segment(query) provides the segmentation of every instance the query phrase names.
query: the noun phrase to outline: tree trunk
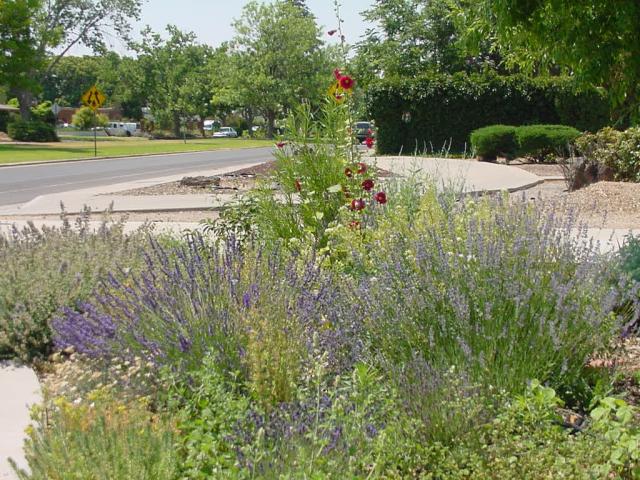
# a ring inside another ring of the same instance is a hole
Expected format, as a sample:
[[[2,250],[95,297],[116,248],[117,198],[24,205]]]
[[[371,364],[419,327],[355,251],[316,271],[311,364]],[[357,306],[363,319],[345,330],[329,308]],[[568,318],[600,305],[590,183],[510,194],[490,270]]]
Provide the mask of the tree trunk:
[[[268,139],[270,139],[274,138],[276,112],[271,110],[270,110],[266,112],[267,122],[267,126],[266,135]]]
[[[25,90],[20,90],[18,93],[18,98],[21,118],[26,121],[31,120],[31,108],[33,101],[34,97],[32,92]]]
[[[180,138],[181,136],[181,120],[179,112],[174,112],[173,114],[173,118],[174,134],[176,138]]]
[[[250,137],[254,138],[253,123],[254,117],[253,110],[251,109],[244,109],[243,112],[243,117],[246,122],[247,123]]]

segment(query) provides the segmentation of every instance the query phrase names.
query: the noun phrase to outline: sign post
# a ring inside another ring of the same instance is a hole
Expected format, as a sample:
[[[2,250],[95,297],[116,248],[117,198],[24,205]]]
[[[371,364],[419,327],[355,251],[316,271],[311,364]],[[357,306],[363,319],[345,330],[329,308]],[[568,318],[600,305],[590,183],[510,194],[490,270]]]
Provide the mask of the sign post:
[[[106,97],[99,91],[94,84],[90,89],[85,92],[82,97],[82,103],[86,106],[90,107],[93,111],[93,120],[94,142],[94,156],[98,157],[97,156],[97,110],[105,103]]]

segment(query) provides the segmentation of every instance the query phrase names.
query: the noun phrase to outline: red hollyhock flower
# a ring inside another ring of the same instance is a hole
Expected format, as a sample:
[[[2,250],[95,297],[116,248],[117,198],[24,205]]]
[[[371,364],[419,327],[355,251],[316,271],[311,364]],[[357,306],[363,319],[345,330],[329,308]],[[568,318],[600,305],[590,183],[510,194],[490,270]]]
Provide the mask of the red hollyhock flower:
[[[373,148],[374,144],[374,139],[371,137],[367,137],[365,140],[365,144],[369,149]]]
[[[294,184],[296,191],[301,192],[301,184],[299,180],[300,179],[296,179]]]
[[[374,181],[371,179],[367,179],[362,182],[362,187],[365,191],[369,191],[373,189],[374,185]]]
[[[340,79],[342,75],[340,70],[339,68],[335,68],[333,72],[335,79],[338,80]]]
[[[351,210],[354,211],[360,211],[364,209],[365,207],[365,203],[363,199],[353,199],[351,203]]]
[[[385,192],[381,191],[374,195],[374,198],[378,203],[383,204],[387,203],[387,197]]]
[[[282,148],[285,146],[286,146],[286,142],[279,142],[276,144],[277,148],[281,149]]]
[[[330,36],[333,36],[336,32],[337,34],[337,29],[334,29],[329,31],[326,33]]]
[[[339,81],[340,87],[345,90],[351,90],[353,87],[355,82],[354,81],[350,76],[346,75],[340,77],[338,81]]]
[[[353,174],[353,172],[350,168],[346,168],[344,171],[345,175],[349,178],[352,178]]]
[[[366,164],[362,162],[358,162],[360,163],[357,163],[357,173],[359,174],[363,174],[367,172],[368,168]]]

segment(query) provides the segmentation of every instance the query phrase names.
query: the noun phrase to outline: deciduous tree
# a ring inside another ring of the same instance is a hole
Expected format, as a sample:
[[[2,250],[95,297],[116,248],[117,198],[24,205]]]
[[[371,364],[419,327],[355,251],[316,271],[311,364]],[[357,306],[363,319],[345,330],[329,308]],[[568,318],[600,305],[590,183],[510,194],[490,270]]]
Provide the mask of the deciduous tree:
[[[0,8],[11,13],[6,16],[0,13],[1,31],[6,32],[5,25],[16,25],[19,20],[15,20],[10,8],[17,12],[17,18],[28,18],[27,24],[18,29],[25,49],[23,56],[29,60],[16,67],[12,75],[20,75],[31,80],[15,87],[20,102],[21,112],[24,117],[28,117],[34,93],[38,91],[39,84],[47,77],[62,58],[76,45],[83,45],[103,54],[107,50],[106,32],[114,32],[119,37],[127,39],[130,31],[130,21],[139,19],[142,0],[1,0]],[[29,39],[25,36],[28,29]]]
[[[138,59],[141,76],[145,90],[144,94],[156,120],[171,124],[175,135],[179,136],[184,117],[200,116],[204,115],[204,107],[211,95],[210,78],[207,67],[212,52],[210,47],[197,43],[195,34],[182,32],[177,27],[170,25],[166,28],[168,35],[167,39],[148,28],[142,32],[142,41],[133,46],[138,53]]]
[[[489,35],[494,36],[496,44],[509,64],[530,72],[540,72],[551,66],[562,69],[585,82],[606,87],[621,117],[629,116],[640,120],[640,2],[636,0],[465,0],[460,3],[456,17],[458,22],[464,26],[467,46],[475,47]]]
[[[279,0],[271,4],[260,4],[252,1],[244,7],[242,17],[234,23],[236,32],[230,52],[235,71],[232,75],[231,84],[238,94],[238,103],[246,108],[251,108],[265,117],[267,124],[267,136],[273,137],[275,122],[278,115],[289,110],[294,104],[306,101],[313,103],[318,102],[326,85],[326,79],[331,69],[328,51],[324,48],[321,38],[321,33],[313,17],[305,14],[299,7],[286,0]]]
[[[31,73],[41,67],[43,59],[37,53],[37,39],[35,30],[33,13],[41,8],[41,0],[0,0],[0,85],[5,85],[10,92],[23,91],[37,91],[39,87],[37,80]],[[25,116],[28,116],[30,105],[25,105],[26,111]]]

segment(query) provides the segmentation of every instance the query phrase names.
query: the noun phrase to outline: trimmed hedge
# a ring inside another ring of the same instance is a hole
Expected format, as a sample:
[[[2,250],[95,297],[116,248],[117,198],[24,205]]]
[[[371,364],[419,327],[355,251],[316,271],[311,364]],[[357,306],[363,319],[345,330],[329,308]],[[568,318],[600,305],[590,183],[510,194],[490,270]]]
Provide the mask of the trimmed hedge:
[[[55,142],[59,141],[55,128],[55,127],[47,123],[37,120],[26,121],[19,119],[8,124],[7,132],[10,138],[17,141],[40,142]]]
[[[471,143],[477,154],[480,158],[487,160],[495,159],[498,155],[510,158],[515,157],[518,148],[516,133],[516,127],[503,125],[492,125],[494,126],[484,127],[473,131],[471,135]]]
[[[458,73],[454,75],[431,74],[413,79],[384,79],[373,84],[366,93],[366,101],[370,116],[376,122],[378,151],[384,154],[397,154],[400,150],[410,153],[433,149],[438,150],[444,145],[449,146],[454,151],[470,150],[469,137],[472,131],[490,125],[562,124],[574,127],[582,131],[596,131],[608,124],[610,117],[610,106],[604,91],[597,89],[580,89],[570,78],[531,79],[520,75],[505,76]]]
[[[517,156],[526,156],[541,159],[550,154],[555,154],[566,156],[570,154],[569,148],[581,134],[576,128],[560,125],[531,125],[518,127],[502,125],[496,125],[477,129],[471,133],[471,144],[478,157],[484,160],[493,160],[498,156],[503,156],[507,158],[513,158]]]
[[[516,129],[516,136],[518,144],[518,154],[522,156],[529,156],[537,158],[542,158],[549,154],[558,154],[564,156],[570,155],[569,147],[582,133],[575,128],[562,125],[531,125],[529,126],[523,126]]]

